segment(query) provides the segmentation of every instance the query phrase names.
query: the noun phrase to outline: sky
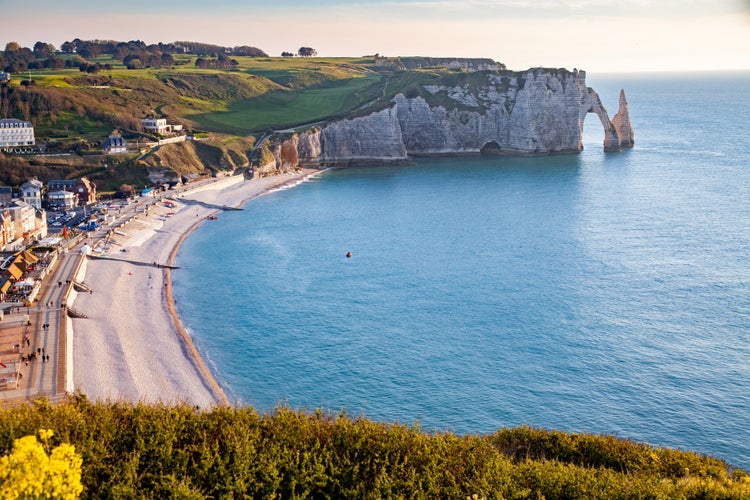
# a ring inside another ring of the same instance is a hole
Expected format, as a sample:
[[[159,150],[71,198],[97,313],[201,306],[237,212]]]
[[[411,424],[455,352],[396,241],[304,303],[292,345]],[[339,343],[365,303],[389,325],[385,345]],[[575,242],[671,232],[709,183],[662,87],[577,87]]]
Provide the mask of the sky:
[[[538,66],[586,69],[590,73],[750,69],[750,0],[400,0],[345,1],[341,0],[242,0],[130,0],[121,3],[84,0],[0,0],[0,49],[11,40],[30,48],[39,40],[59,47],[64,41],[76,39],[141,40],[147,43],[193,41],[226,46],[251,45],[273,56],[305,46],[314,48],[321,57],[380,55],[391,56],[474,57],[491,58],[516,71]]]

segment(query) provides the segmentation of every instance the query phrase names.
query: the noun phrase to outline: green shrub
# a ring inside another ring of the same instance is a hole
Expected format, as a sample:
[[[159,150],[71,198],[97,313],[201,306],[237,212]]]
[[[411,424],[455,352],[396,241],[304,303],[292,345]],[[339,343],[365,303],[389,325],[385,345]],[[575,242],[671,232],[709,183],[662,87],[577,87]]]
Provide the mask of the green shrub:
[[[306,413],[282,407],[268,415],[259,415],[249,407],[217,407],[207,412],[188,405],[151,405],[123,403],[92,403],[80,395],[56,406],[43,400],[0,410],[0,452],[8,455],[16,438],[32,434],[41,428],[54,430],[50,444],[71,443],[82,458],[83,498],[103,498],[525,498],[750,498],[750,481],[745,471],[729,469],[725,462],[693,453],[659,448],[612,437],[562,433],[526,427],[501,430],[489,435],[426,434],[416,426],[381,423],[322,412]]]

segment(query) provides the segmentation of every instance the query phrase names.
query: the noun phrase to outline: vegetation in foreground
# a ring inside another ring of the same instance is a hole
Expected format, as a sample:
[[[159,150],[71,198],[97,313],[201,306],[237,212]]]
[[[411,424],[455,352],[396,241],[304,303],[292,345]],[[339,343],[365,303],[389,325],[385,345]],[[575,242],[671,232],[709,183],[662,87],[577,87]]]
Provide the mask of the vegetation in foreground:
[[[34,434],[40,429],[51,429],[50,446],[70,443],[82,460],[83,498],[531,498],[750,498],[750,476],[744,471],[733,469],[720,460],[688,452],[653,447],[612,437],[562,433],[523,427],[501,430],[492,434],[460,436],[448,433],[424,433],[416,426],[378,423],[362,418],[316,412],[312,414],[281,408],[271,415],[259,415],[249,407],[219,407],[206,412],[187,405],[151,405],[122,403],[92,403],[80,395],[56,406],[43,400],[0,410],[0,453],[9,455],[15,439]]]

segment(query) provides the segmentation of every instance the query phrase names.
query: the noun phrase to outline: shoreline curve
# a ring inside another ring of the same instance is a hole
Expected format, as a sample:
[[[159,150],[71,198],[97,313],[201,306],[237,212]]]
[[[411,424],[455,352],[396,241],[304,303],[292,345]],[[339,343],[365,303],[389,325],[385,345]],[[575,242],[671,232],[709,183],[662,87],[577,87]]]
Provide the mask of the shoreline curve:
[[[110,255],[117,251],[117,259],[88,259],[84,280],[95,290],[90,294],[78,294],[74,306],[89,318],[72,320],[73,350],[73,380],[75,389],[93,400],[123,400],[138,403],[184,403],[205,408],[231,403],[180,319],[173,294],[172,266],[182,244],[189,235],[202,224],[225,209],[239,208],[256,197],[300,183],[325,170],[305,169],[295,173],[250,180],[237,176],[216,180],[173,196],[175,207],[168,207],[158,202],[132,207],[134,217],[111,233],[107,245],[95,246],[92,253],[105,252]]]

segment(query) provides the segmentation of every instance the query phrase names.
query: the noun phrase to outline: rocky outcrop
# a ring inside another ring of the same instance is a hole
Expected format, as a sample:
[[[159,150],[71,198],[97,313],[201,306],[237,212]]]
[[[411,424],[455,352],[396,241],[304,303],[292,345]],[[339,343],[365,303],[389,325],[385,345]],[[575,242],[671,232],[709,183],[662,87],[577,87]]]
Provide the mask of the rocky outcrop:
[[[299,166],[316,166],[320,164],[320,158],[322,153],[321,142],[321,131],[317,127],[300,134],[298,138],[297,153],[298,154]]]
[[[580,110],[581,112],[579,119],[581,131],[583,130],[583,123],[587,113],[593,113],[597,115],[602,125],[604,132],[604,139],[603,143],[605,152],[619,151],[621,147],[620,140],[617,134],[617,130],[608,115],[597,93],[592,88],[587,89],[589,98],[586,101],[587,106],[582,106]],[[583,150],[582,141],[579,150]]]
[[[619,108],[617,113],[612,120],[620,140],[620,147],[634,147],[634,134],[630,120],[629,107],[626,99],[624,90],[621,90],[619,101]]]
[[[297,149],[298,147],[298,137],[296,133],[292,137],[284,141],[276,148],[274,156],[276,157],[277,164],[280,171],[285,172],[292,170],[299,164],[299,157]]]
[[[337,121],[310,132],[304,141],[298,141],[298,156],[308,164],[317,162],[322,165],[343,166],[355,164],[396,163],[407,161],[409,156],[428,155],[504,155],[577,153],[583,149],[582,136],[584,120],[589,113],[595,113],[603,127],[605,151],[616,151],[633,145],[627,102],[623,91],[615,122],[611,121],[596,92],[586,86],[585,71],[537,68],[522,72],[484,72],[452,77],[453,83],[422,85],[418,92],[396,94],[387,108],[366,115]]]
[[[380,57],[376,57],[375,61],[377,66],[391,66],[400,70],[410,70],[440,67],[450,69],[458,69],[466,71],[497,71],[505,68],[504,64],[485,58],[442,58],[420,57],[398,57],[394,58]]]

